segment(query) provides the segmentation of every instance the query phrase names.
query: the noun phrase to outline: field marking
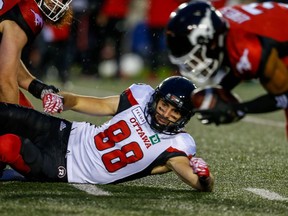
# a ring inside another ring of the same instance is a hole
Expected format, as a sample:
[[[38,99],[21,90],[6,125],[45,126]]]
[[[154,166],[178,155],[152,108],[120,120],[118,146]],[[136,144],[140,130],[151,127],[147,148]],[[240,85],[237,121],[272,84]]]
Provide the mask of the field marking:
[[[76,188],[89,194],[97,196],[109,196],[110,194],[110,193],[99,188],[95,185],[89,184],[69,184]]]
[[[272,192],[268,190],[256,188],[244,188],[244,190],[246,190],[260,196],[261,197],[269,200],[286,201],[288,200],[288,198],[282,196],[277,193],[273,192]]]
[[[281,127],[281,128],[285,127],[285,122],[276,121],[265,119],[254,117],[248,116],[246,117],[242,120],[242,121],[246,122],[251,123],[262,125],[267,125],[277,127]]]

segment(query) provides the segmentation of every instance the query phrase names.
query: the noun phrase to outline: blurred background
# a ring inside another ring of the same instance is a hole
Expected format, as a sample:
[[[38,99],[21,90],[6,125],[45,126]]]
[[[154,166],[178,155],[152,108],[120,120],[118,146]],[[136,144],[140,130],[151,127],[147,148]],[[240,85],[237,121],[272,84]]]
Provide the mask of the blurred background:
[[[72,7],[74,15],[72,24],[58,28],[46,24],[41,34],[33,44],[25,48],[23,54],[23,60],[31,73],[40,79],[49,82],[57,80],[60,84],[62,89],[71,90],[73,87],[73,79],[81,78],[98,79],[123,79],[136,78],[140,81],[158,78],[162,79],[170,75],[174,75],[178,74],[177,68],[169,62],[168,55],[165,44],[164,30],[169,18],[170,13],[177,8],[180,4],[189,1],[181,0],[72,0]],[[212,3],[216,8],[239,3],[249,3],[254,1],[244,0],[213,0]]]

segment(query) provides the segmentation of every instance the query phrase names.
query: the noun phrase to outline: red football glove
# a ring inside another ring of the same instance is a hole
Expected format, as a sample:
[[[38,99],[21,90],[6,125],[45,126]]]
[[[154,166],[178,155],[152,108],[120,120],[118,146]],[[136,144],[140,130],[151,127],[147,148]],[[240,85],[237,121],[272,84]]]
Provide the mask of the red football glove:
[[[43,94],[42,101],[44,112],[51,114],[59,113],[63,111],[63,97],[57,94],[49,92],[45,93],[47,94]]]
[[[206,178],[210,176],[210,173],[208,165],[205,161],[201,158],[192,157],[190,160],[190,166],[192,167],[193,171],[193,173],[198,175],[201,178]]]

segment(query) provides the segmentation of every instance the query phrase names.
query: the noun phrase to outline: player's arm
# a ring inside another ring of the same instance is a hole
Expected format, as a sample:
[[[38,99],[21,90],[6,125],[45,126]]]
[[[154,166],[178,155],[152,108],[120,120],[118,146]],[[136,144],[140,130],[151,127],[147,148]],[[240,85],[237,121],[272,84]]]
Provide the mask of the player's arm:
[[[199,158],[192,158],[190,161],[187,156],[178,156],[176,157],[170,158],[166,163],[167,168],[174,171],[180,178],[182,181],[194,188],[200,191],[205,191],[209,192],[213,191],[214,179],[212,175],[209,170],[208,166],[203,160]],[[193,159],[194,161],[193,163],[192,160]]]
[[[262,76],[260,76],[260,81],[261,83],[268,93],[268,94],[263,95],[252,100],[236,105],[235,109],[239,109],[244,111],[246,113],[263,113],[275,111],[280,109],[284,109],[288,108],[288,70],[283,61],[279,58],[278,53],[276,49],[272,49],[267,62]]]
[[[22,61],[20,59],[20,63],[18,72],[18,76],[17,78],[19,87],[20,87],[28,91],[29,86],[34,79],[36,79],[28,70]]]
[[[119,103],[120,97],[119,95],[115,96],[103,97],[96,97],[80,95],[75,94],[66,92],[60,92],[60,95],[63,96],[64,100],[64,110],[71,110],[86,114],[93,115],[102,116],[113,115],[116,113]]]
[[[14,22],[9,20],[5,20],[0,23],[0,30],[2,37],[1,36],[0,53],[0,74],[1,78],[0,85],[0,97],[1,101],[18,104],[18,84],[17,82],[18,70],[20,66],[21,51],[27,42],[27,37],[24,31]]]
[[[220,86],[225,89],[230,91],[235,87],[241,82],[241,80],[238,76],[237,78],[232,71],[229,71],[221,80],[219,83]]]
[[[221,106],[217,106],[211,110],[203,110],[198,112],[201,114],[200,119],[202,122],[219,124],[228,123],[234,122],[240,120],[245,114],[249,114],[266,113],[275,111],[281,109],[288,109],[288,72],[287,68],[279,57],[276,49],[272,49],[260,78],[261,83],[268,93],[245,102],[231,104],[227,103],[221,103]],[[230,72],[230,75],[228,75],[222,80],[220,84],[223,88],[228,90],[232,89],[235,84],[237,84],[237,78],[232,76]],[[229,80],[231,82],[229,85]]]

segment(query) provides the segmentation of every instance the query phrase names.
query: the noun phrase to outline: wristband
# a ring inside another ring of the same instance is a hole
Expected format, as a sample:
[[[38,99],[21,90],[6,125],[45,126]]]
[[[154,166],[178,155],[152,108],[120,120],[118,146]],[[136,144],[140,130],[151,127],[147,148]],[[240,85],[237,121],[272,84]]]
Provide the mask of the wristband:
[[[44,88],[48,86],[39,80],[37,79],[33,79],[28,88],[28,92],[32,94],[35,97],[39,99],[41,99],[41,94]]]
[[[59,89],[52,85],[48,85],[37,79],[33,79],[28,88],[28,92],[32,94],[35,97],[39,99],[41,99],[43,95],[43,90],[46,90],[52,93],[58,93],[59,91]]]

